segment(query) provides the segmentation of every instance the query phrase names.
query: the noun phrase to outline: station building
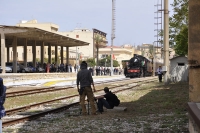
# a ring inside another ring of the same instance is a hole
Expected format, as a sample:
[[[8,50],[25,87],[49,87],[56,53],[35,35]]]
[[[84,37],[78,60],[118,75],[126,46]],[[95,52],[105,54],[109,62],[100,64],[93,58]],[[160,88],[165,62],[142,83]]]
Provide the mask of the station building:
[[[70,50],[73,51],[78,51],[78,52],[81,56],[83,60],[90,58],[97,58],[98,51],[102,48],[106,47],[106,45],[108,42],[106,36],[107,34],[104,32],[97,29],[92,29],[92,30],[84,28],[77,28],[73,30],[68,32],[60,32],[61,34],[66,36],[72,38],[84,41],[89,43],[89,45],[87,46],[71,47]],[[101,43],[97,44],[95,40],[95,38],[98,36],[103,39],[102,40]]]
[[[120,66],[121,69],[122,67],[122,61],[125,60],[130,60],[136,52],[136,54],[141,54],[141,52],[136,49],[130,44],[125,44],[121,46],[114,46],[112,47],[113,49],[113,59],[117,61],[118,61],[118,62]],[[100,49],[99,56],[100,59],[106,58],[106,57],[110,56],[111,51],[111,46],[107,46],[107,47]]]
[[[78,58],[84,60],[88,59],[89,58],[97,58],[97,54],[99,49],[105,47],[106,47],[107,41],[106,36],[107,34],[97,29],[93,29],[91,30],[83,28],[77,28],[71,31],[66,32],[62,32],[58,31],[59,27],[58,25],[51,23],[38,23],[37,20],[32,20],[30,21],[22,21],[16,26],[30,27],[34,27],[49,31],[54,32],[61,35],[74,39],[82,41],[89,43],[89,45],[85,46],[78,46],[70,47],[69,50],[69,63],[73,65],[76,63]],[[96,36],[100,36],[102,38],[102,42],[98,44],[95,42],[95,38]],[[56,50],[53,48],[51,49],[52,57],[55,58],[55,56],[54,55]],[[40,54],[39,48],[38,47],[37,52],[38,52],[36,56],[38,56],[35,58],[39,58]],[[62,48],[58,47],[58,56],[60,57],[61,51],[60,53],[61,49]],[[47,58],[47,52],[45,52],[45,58]],[[49,48],[45,47],[45,51],[47,51],[47,49]],[[65,52],[64,52],[63,56],[66,57]],[[29,50],[31,51],[31,47]],[[67,49],[63,49],[64,51]],[[31,57],[30,55],[30,59],[31,61]],[[23,55],[22,53],[21,55]]]
[[[18,58],[22,57],[23,59],[23,63],[26,67],[28,60],[32,61],[35,68],[36,64],[36,59],[39,55],[41,64],[45,63],[44,62],[44,58],[48,56],[48,63],[53,63],[51,62],[53,54],[55,58],[55,62],[62,61],[59,63],[64,63],[64,54],[65,53],[66,57],[65,61],[69,64],[69,47],[72,47],[89,45],[89,43],[79,40],[68,37],[58,33],[58,26],[54,24],[50,23],[46,24],[38,24],[37,21],[33,20],[34,21],[27,22],[23,22],[19,24],[16,25],[18,26],[10,26],[2,25],[0,26],[1,42],[1,51],[0,49],[1,59],[0,57],[1,66],[3,69],[3,73],[5,73],[5,63],[8,62],[13,62],[13,72],[17,72],[17,64],[20,59]],[[58,46],[60,49],[60,60],[58,57]],[[55,53],[51,52],[53,47],[55,49]],[[46,28],[41,28],[41,27],[45,27]],[[64,48],[65,48],[65,52],[64,52]]]

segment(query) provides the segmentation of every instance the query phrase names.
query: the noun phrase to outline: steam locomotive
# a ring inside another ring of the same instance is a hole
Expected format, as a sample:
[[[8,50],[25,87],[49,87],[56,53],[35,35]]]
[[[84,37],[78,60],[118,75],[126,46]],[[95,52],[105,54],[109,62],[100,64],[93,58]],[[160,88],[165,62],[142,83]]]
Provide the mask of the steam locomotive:
[[[124,73],[126,77],[131,77],[129,78],[138,77],[144,76],[142,77],[151,76],[152,76],[153,72],[153,65],[152,61],[148,60],[148,59],[141,55],[134,54],[134,57],[129,60],[128,63],[124,69]],[[155,62],[155,69],[156,71],[158,67],[162,65],[163,64],[159,62]]]

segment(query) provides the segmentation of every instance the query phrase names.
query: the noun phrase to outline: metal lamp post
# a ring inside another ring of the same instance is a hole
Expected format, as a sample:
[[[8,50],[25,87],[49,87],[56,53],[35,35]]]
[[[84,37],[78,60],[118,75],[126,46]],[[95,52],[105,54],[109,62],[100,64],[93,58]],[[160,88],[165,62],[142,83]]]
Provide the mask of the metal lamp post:
[[[77,66],[79,66],[80,58],[79,47],[78,49],[78,62]]]

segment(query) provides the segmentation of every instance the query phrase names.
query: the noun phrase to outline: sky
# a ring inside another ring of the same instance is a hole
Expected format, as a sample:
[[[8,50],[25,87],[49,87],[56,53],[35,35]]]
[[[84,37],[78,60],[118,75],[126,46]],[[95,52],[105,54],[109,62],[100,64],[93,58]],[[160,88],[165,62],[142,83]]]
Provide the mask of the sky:
[[[59,25],[59,31],[70,31],[76,28],[86,28],[91,30],[94,28],[107,33],[108,46],[110,47],[112,27],[111,29],[112,19],[112,0],[0,0],[0,25],[12,25],[14,26],[22,20],[31,20],[36,19],[40,23],[48,23],[50,22]],[[156,13],[154,13],[157,9],[154,5],[158,3],[159,0],[116,0],[116,20],[115,33],[114,46],[120,46],[126,44],[139,45],[143,43],[148,43],[152,44],[157,39],[153,36],[157,33],[154,31],[157,27],[153,24],[156,22]],[[172,10],[170,6],[173,2],[173,0],[169,0],[169,10],[171,14]]]

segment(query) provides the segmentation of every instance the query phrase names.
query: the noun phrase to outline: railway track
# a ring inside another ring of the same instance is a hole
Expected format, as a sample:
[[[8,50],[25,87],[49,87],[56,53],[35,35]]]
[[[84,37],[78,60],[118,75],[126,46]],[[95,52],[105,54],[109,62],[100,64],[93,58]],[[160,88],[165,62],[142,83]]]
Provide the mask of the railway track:
[[[30,90],[32,89],[20,91],[7,92],[6,94],[6,98],[14,97],[19,96],[31,95],[32,94],[43,93],[55,91],[59,91],[68,89],[75,88],[71,86],[66,86],[64,87],[58,87],[60,88],[54,87],[43,88],[35,89]],[[122,81],[131,80],[126,78],[125,79],[111,80],[101,81],[95,82],[95,86],[97,84],[101,84],[113,82]]]
[[[69,104],[68,104],[57,108],[44,111],[43,111],[39,113],[33,114],[19,118],[14,119],[10,120],[4,120],[3,118],[3,127],[9,126],[15,124],[25,121],[35,119],[50,113],[53,113],[68,109],[71,107],[79,104],[79,102],[74,102]],[[15,114],[17,112],[21,112],[36,106],[40,106],[45,104],[54,102],[59,101],[65,99],[74,98],[80,96],[78,95],[71,95],[66,97],[55,99],[52,100],[39,103],[26,106],[18,108],[16,108],[11,110],[7,110],[7,114],[12,115],[10,114]],[[141,85],[141,84],[134,85],[130,86],[127,87],[127,84],[123,84],[123,85],[114,86],[113,88],[109,88],[111,89],[115,88],[115,90],[111,92],[116,93],[130,89],[132,89],[134,87]],[[155,78],[151,78],[153,79],[149,79],[141,80],[133,82],[134,83],[138,82],[147,83],[155,81]],[[116,87],[126,87],[121,89],[116,89]],[[101,90],[96,91],[99,92],[103,90]],[[95,93],[96,95],[96,92]]]
[[[47,101],[34,104],[32,104],[25,106],[21,107],[8,110],[6,110],[7,115],[11,115],[17,113],[17,112],[21,112],[29,109],[35,107],[42,105],[51,103],[67,99],[79,96],[78,94],[74,95],[64,97],[51,100]],[[111,89],[118,87],[124,86],[124,84],[120,85],[114,86],[112,87],[108,87]],[[137,81],[139,80],[135,81],[134,81],[131,83],[142,82],[142,80]],[[99,92],[103,90],[98,90],[95,92]]]

